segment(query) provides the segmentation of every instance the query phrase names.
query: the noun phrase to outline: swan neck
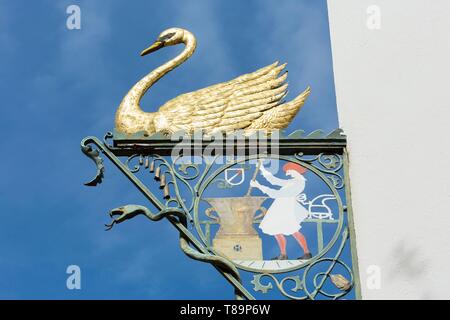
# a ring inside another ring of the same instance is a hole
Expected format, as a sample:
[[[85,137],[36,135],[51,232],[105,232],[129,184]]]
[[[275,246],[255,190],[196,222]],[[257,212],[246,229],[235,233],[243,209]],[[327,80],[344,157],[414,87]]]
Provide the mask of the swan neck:
[[[144,112],[140,106],[140,101],[149,88],[167,73],[174,69],[185,61],[194,53],[196,46],[196,41],[194,36],[189,32],[185,30],[182,42],[185,46],[184,50],[174,58],[149,73],[134,85],[123,99],[117,111],[115,120],[116,128],[118,131],[126,133],[132,133],[142,131],[149,133],[154,133],[153,119],[156,113]]]
[[[196,44],[195,38],[191,35],[185,35],[182,42],[186,45],[183,51],[175,57],[162,65],[151,72],[137,83],[135,85],[131,90],[137,99],[137,105],[139,108],[139,103],[144,94],[148,91],[148,89],[152,86],[160,79],[165,75],[180,65],[184,62],[193,54],[195,50]]]

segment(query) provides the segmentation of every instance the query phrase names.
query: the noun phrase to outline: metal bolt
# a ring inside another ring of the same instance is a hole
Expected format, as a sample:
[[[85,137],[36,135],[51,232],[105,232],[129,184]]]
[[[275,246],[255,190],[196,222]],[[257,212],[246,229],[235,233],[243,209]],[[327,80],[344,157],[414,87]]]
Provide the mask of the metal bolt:
[[[168,187],[167,183],[164,187],[163,194],[164,199],[169,199],[170,197],[169,185]]]
[[[152,172],[150,173],[154,172],[154,162],[153,160],[150,164],[149,172]]]
[[[162,174],[160,181],[160,189],[163,189],[165,187],[166,183],[166,175],[164,174]]]

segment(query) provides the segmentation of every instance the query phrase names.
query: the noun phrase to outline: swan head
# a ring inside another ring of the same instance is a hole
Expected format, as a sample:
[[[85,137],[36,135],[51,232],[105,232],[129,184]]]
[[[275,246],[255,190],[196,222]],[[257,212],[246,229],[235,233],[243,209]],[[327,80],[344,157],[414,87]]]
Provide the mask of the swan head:
[[[172,46],[181,43],[185,43],[186,41],[187,34],[191,34],[188,31],[180,28],[169,28],[161,33],[157,39],[152,45],[141,52],[141,56],[144,56],[148,54],[158,50],[161,48],[168,46]]]

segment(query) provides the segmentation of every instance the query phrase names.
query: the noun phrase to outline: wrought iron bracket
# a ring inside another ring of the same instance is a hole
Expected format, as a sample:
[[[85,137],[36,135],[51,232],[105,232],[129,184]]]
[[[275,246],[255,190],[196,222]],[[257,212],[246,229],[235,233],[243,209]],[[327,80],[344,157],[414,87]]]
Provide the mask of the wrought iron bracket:
[[[102,156],[108,158],[146,198],[154,209],[150,209],[146,206],[130,205],[111,210],[112,223],[106,227],[111,228],[115,225],[138,215],[143,215],[152,221],[166,219],[179,231],[180,246],[184,253],[193,259],[209,263],[218,270],[235,289],[236,298],[254,300],[255,296],[249,292],[242,282],[240,272],[233,262],[217,254],[213,248],[209,246],[208,242],[195,236],[189,227],[189,223],[198,218],[191,215],[192,210],[185,205],[179,194],[177,194],[177,206],[171,206],[170,201],[164,201],[149,189],[135,174],[139,167],[130,168],[128,162],[135,157],[139,157],[140,166],[143,160],[142,155],[154,157],[170,170],[170,164],[162,157],[169,155],[175,146],[182,147],[203,149],[215,143],[212,138],[202,137],[184,142],[185,133],[180,132],[177,139],[172,139],[160,134],[149,137],[142,134],[130,136],[124,136],[117,133],[107,133],[103,140],[91,136],[84,138],[81,142],[81,151],[94,162],[96,169],[95,175],[85,186],[96,186],[104,180],[105,170]],[[316,259],[305,268],[304,278],[316,262],[331,261],[330,266],[317,282],[313,291],[306,289],[306,280],[296,276],[289,276],[279,282],[272,274],[264,273],[256,275],[252,281],[254,292],[266,292],[273,288],[271,284],[263,285],[260,281],[264,276],[272,279],[282,294],[292,299],[314,299],[318,294],[327,295],[322,289],[324,282],[332,277],[331,271],[336,264],[340,263],[338,258],[347,240],[350,238],[353,270],[348,269],[351,277],[349,286],[342,289],[342,294],[329,296],[336,299],[352,288],[355,288],[355,297],[360,298],[359,280],[357,264],[356,247],[354,243],[354,235],[348,174],[348,160],[346,152],[346,139],[341,130],[338,129],[327,135],[318,129],[307,136],[300,130],[288,135],[282,135],[277,141],[279,155],[295,155],[295,161],[301,161],[326,179],[330,185],[339,188],[345,187],[346,205],[341,207],[342,213],[345,209],[348,220],[347,225],[341,231],[341,244],[334,258],[325,257]],[[300,298],[286,292],[283,287],[287,280],[293,281],[297,284],[292,291],[305,290],[305,296]],[[173,179],[166,182],[171,184],[177,189],[177,181],[178,173],[169,170]],[[239,141],[234,148],[247,148],[248,142],[253,137],[244,137],[240,146]],[[320,163],[323,168],[320,172],[311,164],[315,161]],[[197,195],[202,191],[197,186],[191,190],[193,195]],[[342,167],[344,171],[344,178],[337,173]],[[119,158],[125,156],[129,158],[124,164]],[[212,180],[201,175],[200,180]],[[267,144],[274,142],[268,138]],[[333,154],[340,158],[335,159]],[[112,144],[108,143],[112,138]]]

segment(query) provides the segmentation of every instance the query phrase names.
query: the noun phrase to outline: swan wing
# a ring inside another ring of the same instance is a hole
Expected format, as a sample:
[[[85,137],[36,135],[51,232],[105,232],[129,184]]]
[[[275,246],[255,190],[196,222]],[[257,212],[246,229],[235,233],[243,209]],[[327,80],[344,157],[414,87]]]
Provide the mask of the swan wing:
[[[207,132],[218,131],[228,131],[253,127],[259,130],[256,120],[260,118],[268,118],[267,114],[270,110],[283,106],[282,99],[287,95],[287,72],[282,73],[286,64],[280,65],[276,62],[252,73],[242,75],[230,81],[218,84],[192,92],[183,94],[169,101],[161,107],[158,112],[164,116],[167,129],[171,131],[181,129],[190,131],[196,129],[203,129]],[[285,116],[282,111],[276,113]],[[271,129],[267,125],[264,129]]]

